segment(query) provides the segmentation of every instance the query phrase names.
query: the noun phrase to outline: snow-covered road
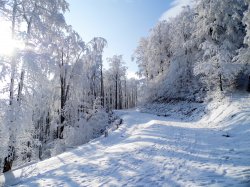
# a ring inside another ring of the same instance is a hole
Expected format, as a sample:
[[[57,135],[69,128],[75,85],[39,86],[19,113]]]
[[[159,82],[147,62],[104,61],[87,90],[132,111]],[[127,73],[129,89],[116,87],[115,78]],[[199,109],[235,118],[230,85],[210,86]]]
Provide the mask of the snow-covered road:
[[[185,122],[170,118],[166,118],[138,112],[134,110],[122,111],[117,112],[122,116],[124,123],[115,131],[110,132],[107,138],[101,137],[89,143],[67,152],[47,160],[31,165],[22,168],[1,176],[0,183],[6,180],[6,185],[31,186],[151,186],[250,186],[250,108],[238,103],[234,106],[217,108],[217,113],[221,112],[220,116],[214,114],[205,119],[195,122]],[[227,133],[230,137],[224,137]]]

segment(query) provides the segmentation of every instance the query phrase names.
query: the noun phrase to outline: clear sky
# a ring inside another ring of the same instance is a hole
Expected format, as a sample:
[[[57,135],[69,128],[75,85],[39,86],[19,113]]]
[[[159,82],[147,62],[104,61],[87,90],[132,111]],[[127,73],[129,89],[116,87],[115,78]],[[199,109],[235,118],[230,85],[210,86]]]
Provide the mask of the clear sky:
[[[108,45],[104,51],[104,66],[107,67],[106,58],[118,54],[122,54],[129,72],[137,72],[137,65],[131,61],[131,57],[135,49],[140,38],[148,35],[149,31],[160,19],[164,12],[176,4],[179,0],[103,0],[68,0],[70,7],[70,12],[66,14],[66,20],[68,24],[72,25],[75,30],[79,33],[86,43],[96,36],[103,37],[108,41]]]

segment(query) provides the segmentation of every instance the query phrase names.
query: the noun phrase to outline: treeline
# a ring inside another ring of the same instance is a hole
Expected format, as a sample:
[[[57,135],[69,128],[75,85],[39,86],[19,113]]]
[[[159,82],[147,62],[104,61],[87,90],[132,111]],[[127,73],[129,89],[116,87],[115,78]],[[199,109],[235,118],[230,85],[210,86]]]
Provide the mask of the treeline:
[[[157,101],[162,100],[166,101],[173,100],[186,100],[202,102],[206,96],[212,92],[222,92],[233,91],[237,89],[250,90],[249,74],[250,70],[249,66],[250,60],[250,27],[249,0],[202,0],[197,2],[193,7],[188,6],[184,7],[182,12],[174,18],[159,22],[151,31],[149,36],[141,39],[138,47],[135,52],[134,57],[139,67],[139,73],[144,79],[144,101]]]
[[[126,69],[127,69],[124,65],[124,63],[121,55],[116,55],[111,58],[107,58],[110,63],[110,69],[105,72],[106,74],[104,82],[106,87],[105,86],[106,93],[104,99],[105,97],[105,105],[109,106],[110,108],[117,109],[121,109],[132,108],[136,106],[137,104],[137,97],[138,97],[137,93],[139,82],[138,80],[131,78],[133,79],[127,79],[126,76]]]
[[[115,56],[109,59],[110,63],[110,69],[104,71],[102,54],[107,42],[104,38],[96,37],[86,44],[73,28],[65,22],[64,14],[69,8],[69,4],[64,0],[47,1],[39,0],[6,0],[0,2],[0,15],[11,27],[12,40],[16,42],[23,42],[24,48],[16,47],[11,56],[1,55],[0,60],[1,93],[0,106],[0,169],[4,172],[9,171],[13,165],[17,165],[34,160],[44,159],[64,151],[67,146],[79,145],[88,141],[92,138],[99,136],[103,131],[113,121],[112,109],[122,109],[136,106],[137,97],[137,80],[127,80],[125,67],[121,56]]]

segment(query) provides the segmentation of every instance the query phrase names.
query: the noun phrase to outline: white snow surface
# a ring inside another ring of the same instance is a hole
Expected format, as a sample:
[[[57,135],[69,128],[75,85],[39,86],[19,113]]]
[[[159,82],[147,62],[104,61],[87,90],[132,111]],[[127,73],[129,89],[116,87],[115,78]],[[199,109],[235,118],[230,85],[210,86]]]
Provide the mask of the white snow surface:
[[[179,120],[173,116],[166,117],[162,117],[133,110],[116,111],[123,119],[123,123],[116,131],[110,131],[108,137],[100,137],[86,144],[59,155],[43,161],[25,166],[0,176],[0,185],[7,186],[15,185],[20,186],[102,186],[212,186],[250,186],[250,98],[246,95],[239,95],[215,104],[210,104],[208,108],[213,111],[197,121]]]

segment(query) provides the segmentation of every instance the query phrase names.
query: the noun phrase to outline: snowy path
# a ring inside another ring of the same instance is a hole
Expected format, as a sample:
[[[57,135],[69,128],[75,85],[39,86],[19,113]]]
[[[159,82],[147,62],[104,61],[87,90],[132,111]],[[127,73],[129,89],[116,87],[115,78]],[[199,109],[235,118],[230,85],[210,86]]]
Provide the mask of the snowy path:
[[[124,123],[118,130],[111,132],[108,138],[101,137],[87,144],[52,158],[17,170],[4,176],[0,176],[0,183],[7,177],[12,179],[6,181],[7,184],[15,184],[19,186],[151,186],[250,186],[250,107],[242,104],[246,101],[244,100],[234,106],[218,108],[217,114],[221,112],[220,116],[216,115],[210,117],[210,122],[208,119],[197,122],[185,122],[143,113],[135,111],[118,111],[124,120]],[[229,137],[222,136],[226,132],[231,136]],[[218,128],[218,123],[222,123]]]

